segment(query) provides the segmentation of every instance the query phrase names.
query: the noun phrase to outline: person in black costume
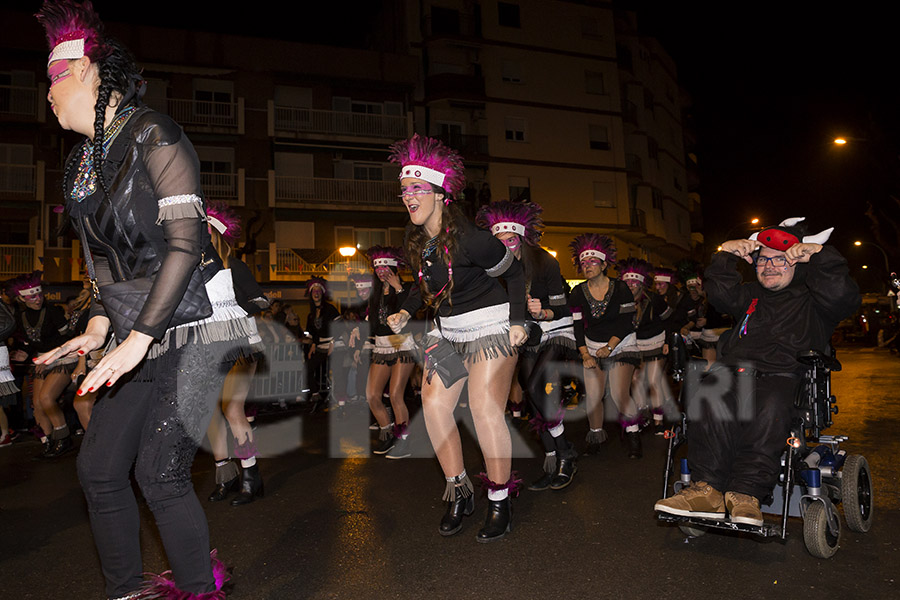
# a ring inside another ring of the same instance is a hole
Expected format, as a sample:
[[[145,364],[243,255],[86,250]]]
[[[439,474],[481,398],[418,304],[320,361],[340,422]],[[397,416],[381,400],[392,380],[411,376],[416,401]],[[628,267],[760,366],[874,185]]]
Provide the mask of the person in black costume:
[[[315,397],[314,410],[327,404],[327,377],[329,366],[329,357],[332,350],[333,337],[331,332],[332,322],[341,315],[336,307],[328,301],[328,291],[326,279],[314,276],[307,283],[307,293],[309,297],[309,314],[307,318],[306,329],[311,338],[311,344],[307,356],[307,375],[312,393]]]
[[[436,140],[417,136],[393,145],[391,160],[401,163],[401,198],[410,215],[405,245],[407,257],[418,281],[399,312],[388,317],[388,324],[398,334],[425,303],[437,313],[437,327],[426,336],[427,367],[421,394],[426,427],[446,479],[444,499],[448,504],[439,529],[441,535],[453,535],[461,529],[463,517],[474,512],[473,488],[464,468],[461,441],[453,414],[464,385],[468,384],[469,404],[486,466],[484,481],[490,504],[484,525],[475,538],[481,543],[498,540],[511,530],[510,492],[516,492],[519,482],[511,473],[511,441],[504,414],[519,347],[525,340],[525,286],[521,265],[498,239],[467,221],[451,201],[464,188],[465,175],[459,155]],[[503,276],[507,289],[497,280]]]
[[[401,459],[411,456],[408,434],[409,411],[404,398],[406,386],[419,358],[419,349],[411,333],[395,334],[387,322],[387,317],[396,312],[405,301],[412,285],[401,280],[397,271],[405,262],[400,248],[375,246],[365,252],[371,261],[376,276],[372,293],[369,299],[368,318],[374,341],[366,389],[367,402],[380,428],[379,443],[372,451],[376,454],[382,454],[389,459]],[[384,389],[388,383],[392,420],[382,401]]]
[[[691,421],[688,459],[694,483],[677,494],[656,503],[655,510],[677,515],[724,519],[727,510],[733,522],[762,526],[760,501],[770,495],[781,471],[779,457],[790,432],[792,409],[806,367],[797,360],[798,354],[813,349],[827,354],[834,327],[857,309],[861,300],[858,285],[850,278],[847,262],[833,247],[823,245],[832,230],[806,237],[797,217],[758,232],[750,239],[725,241],[705,272],[705,284],[710,304],[732,316],[738,324],[723,342],[720,359],[687,396],[687,411]],[[745,283],[736,268],[740,259],[756,266],[756,281]],[[754,386],[752,393],[743,391],[748,384]]]
[[[11,355],[12,360],[28,364],[28,376],[32,378],[32,402],[35,419],[44,434],[41,440],[44,444],[40,458],[56,458],[74,449],[74,443],[64,415],[56,401],[71,381],[71,376],[78,363],[77,357],[62,357],[47,365],[31,364],[35,357],[56,347],[72,336],[67,335],[68,322],[61,306],[46,302],[42,291],[41,270],[19,276],[10,283],[10,296],[17,298],[19,305],[15,315],[18,327],[14,349]]]
[[[38,357],[36,364],[49,364],[61,357],[81,355],[101,347],[112,328],[116,344],[83,379],[79,395],[106,386],[108,393],[95,408],[76,462],[110,599],[167,593],[206,600],[225,598],[221,588],[228,574],[210,551],[208,524],[191,482],[191,466],[230,365],[249,343],[253,325],[235,300],[232,281],[211,244],[207,228],[198,156],[179,126],[170,119],[141,105],[144,83],[134,59],[119,43],[106,36],[90,2],[46,1],[38,15],[52,50],[48,61],[49,103],[61,126],[85,135],[85,139],[73,148],[66,163],[63,181],[67,216],[80,237],[96,297],[85,333]],[[139,486],[155,518],[174,582],[161,575],[142,583],[139,511],[130,480],[132,465]],[[182,317],[177,327],[171,325],[177,310]]]
[[[577,452],[573,444],[566,439],[563,421],[564,410],[560,403],[560,367],[575,351],[575,334],[559,265],[555,258],[539,245],[543,225],[540,205],[529,202],[498,201],[481,208],[475,223],[489,230],[521,261],[525,273],[528,316],[534,329],[519,358],[518,381],[533,413],[531,422],[541,439],[545,454],[543,475],[528,486],[529,490],[563,489],[570,484],[577,469]]]

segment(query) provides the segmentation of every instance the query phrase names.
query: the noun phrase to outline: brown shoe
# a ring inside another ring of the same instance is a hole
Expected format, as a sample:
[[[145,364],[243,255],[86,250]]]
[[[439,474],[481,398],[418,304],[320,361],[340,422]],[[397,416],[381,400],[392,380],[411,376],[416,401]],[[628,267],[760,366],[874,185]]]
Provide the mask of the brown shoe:
[[[759,506],[759,500],[751,495],[729,491],[725,493],[725,505],[731,518],[732,522],[758,526],[762,526],[763,522],[763,518]]]
[[[683,489],[675,495],[658,501],[654,506],[654,510],[674,515],[701,518],[714,519],[720,520],[725,518],[725,507],[722,493],[705,482],[694,482],[688,487]]]

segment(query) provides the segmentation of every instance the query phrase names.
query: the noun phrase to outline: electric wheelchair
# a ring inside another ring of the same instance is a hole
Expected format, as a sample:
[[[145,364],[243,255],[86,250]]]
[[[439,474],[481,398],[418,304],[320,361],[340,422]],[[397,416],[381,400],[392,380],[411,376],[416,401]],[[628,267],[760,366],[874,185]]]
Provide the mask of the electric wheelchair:
[[[836,506],[841,503],[847,527],[856,532],[867,532],[873,523],[873,488],[870,467],[862,455],[849,454],[839,446],[848,440],[847,436],[823,434],[833,424],[832,415],[839,413],[835,396],[831,393],[830,374],[841,369],[832,349],[830,356],[817,351],[803,352],[797,359],[808,368],[796,399],[791,433],[781,457],[782,472],[771,497],[760,504],[762,513],[780,515],[780,524],[765,522],[760,526],[731,522],[729,517],[719,520],[680,516],[657,512],[658,520],[676,524],[688,537],[698,537],[711,528],[750,533],[758,536],[786,538],[788,517],[802,517],[805,546],[810,553],[819,558],[829,558],[837,552],[841,538],[841,524]],[[690,484],[691,477],[687,459],[678,459],[680,475],[671,487],[678,448],[687,441],[689,423],[682,412],[680,422],[667,431],[668,447],[664,479],[663,498]],[[682,383],[688,363],[683,339],[673,339],[673,378]]]

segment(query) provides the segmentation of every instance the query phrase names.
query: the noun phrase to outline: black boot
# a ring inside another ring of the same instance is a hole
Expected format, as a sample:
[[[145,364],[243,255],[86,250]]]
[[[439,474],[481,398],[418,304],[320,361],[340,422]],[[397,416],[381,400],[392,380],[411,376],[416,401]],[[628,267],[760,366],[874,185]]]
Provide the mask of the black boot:
[[[560,490],[568,486],[571,482],[575,473],[577,472],[577,466],[576,462],[577,452],[571,449],[563,454],[558,453],[559,457],[556,471],[550,483],[550,488],[554,490]]]
[[[208,501],[213,502],[223,501],[230,493],[238,490],[241,482],[240,477],[235,477],[228,481],[223,483],[218,483],[212,493],[208,497]]]
[[[58,457],[74,449],[74,443],[70,435],[59,439],[52,440],[48,449],[43,455],[43,458],[47,458],[49,459]]]
[[[635,459],[642,458],[642,444],[640,436],[640,432],[626,432],[626,437],[628,445],[628,458]]]
[[[543,467],[543,472],[542,476],[529,485],[527,489],[531,491],[542,491],[550,488],[552,480],[557,468],[557,453],[555,450],[550,452],[546,452]]]
[[[441,520],[439,532],[442,536],[451,536],[458,532],[462,527],[463,517],[471,515],[474,511],[475,499],[473,494],[464,497],[462,493],[457,493],[455,498],[449,501],[447,510]]]
[[[476,540],[481,543],[488,543],[502,538],[507,533],[511,531],[511,505],[510,498],[509,497],[498,501],[489,501],[489,506],[484,527],[477,533]]]
[[[242,469],[240,481],[241,485],[239,494],[231,501],[231,506],[237,506],[247,504],[253,502],[257,496],[264,497],[264,489],[263,482],[259,473],[259,468],[257,463],[252,466]]]

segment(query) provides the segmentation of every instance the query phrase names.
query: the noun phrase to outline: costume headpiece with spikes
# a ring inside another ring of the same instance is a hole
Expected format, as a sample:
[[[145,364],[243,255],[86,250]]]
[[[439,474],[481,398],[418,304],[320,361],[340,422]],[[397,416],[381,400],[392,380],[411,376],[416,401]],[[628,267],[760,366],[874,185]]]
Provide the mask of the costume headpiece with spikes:
[[[399,268],[406,264],[402,249],[391,246],[379,246],[377,245],[370,248],[366,251],[366,255],[372,263],[373,268],[384,267],[390,267]]]
[[[39,12],[35,15],[43,27],[51,50],[48,60],[48,67],[51,62],[65,59],[72,60],[87,56],[94,62],[106,57],[110,51],[104,43],[103,25],[89,0],[79,3],[68,0],[46,0]]]
[[[675,272],[671,269],[661,267],[653,268],[653,278],[655,282],[666,283],[673,286],[676,281],[676,277]]]
[[[11,297],[20,296],[22,297],[40,295],[42,292],[42,270],[36,270],[31,273],[19,275],[10,281],[7,287],[7,292]]]
[[[327,296],[328,292],[327,281],[323,278],[316,276],[314,276],[309,279],[306,286],[308,296],[314,287],[318,287],[322,290],[323,296]]]
[[[521,236],[529,245],[536,246],[539,242],[542,234],[543,224],[541,216],[543,210],[540,205],[529,201],[525,202],[514,202],[506,200],[501,200],[481,207],[476,218],[476,225],[490,230],[493,235],[504,232],[512,232]]]
[[[453,197],[465,188],[465,175],[463,162],[457,152],[436,139],[416,135],[410,139],[398,141],[391,146],[390,161],[401,165],[400,178],[417,178],[442,188],[449,194],[444,199],[444,204],[449,204]]]
[[[578,271],[581,272],[581,262],[589,257],[598,258],[609,263],[615,263],[617,253],[614,241],[609,237],[605,235],[592,233],[578,235],[570,244],[573,260]]]
[[[758,241],[762,244],[774,250],[785,251],[797,243],[809,243],[824,244],[829,238],[835,227],[831,227],[813,235],[805,235],[805,226],[799,225],[806,217],[787,218],[776,226],[768,227],[750,235],[749,239]]]
[[[207,220],[210,226],[214,228],[225,240],[230,245],[234,245],[234,243],[240,239],[241,231],[241,225],[240,218],[230,206],[224,202],[218,201],[208,204],[206,207]]]
[[[693,284],[700,285],[702,284],[701,272],[702,272],[702,265],[697,261],[690,259],[683,259],[676,264],[676,268],[679,278],[683,281],[685,285],[689,285]]]
[[[373,280],[371,274],[367,273],[352,273],[349,277],[354,284],[357,290],[368,288],[371,288],[373,285]]]
[[[644,285],[648,285],[650,273],[652,269],[652,265],[645,260],[633,257],[631,257],[617,265],[620,277],[624,281],[634,280],[639,282]]]

